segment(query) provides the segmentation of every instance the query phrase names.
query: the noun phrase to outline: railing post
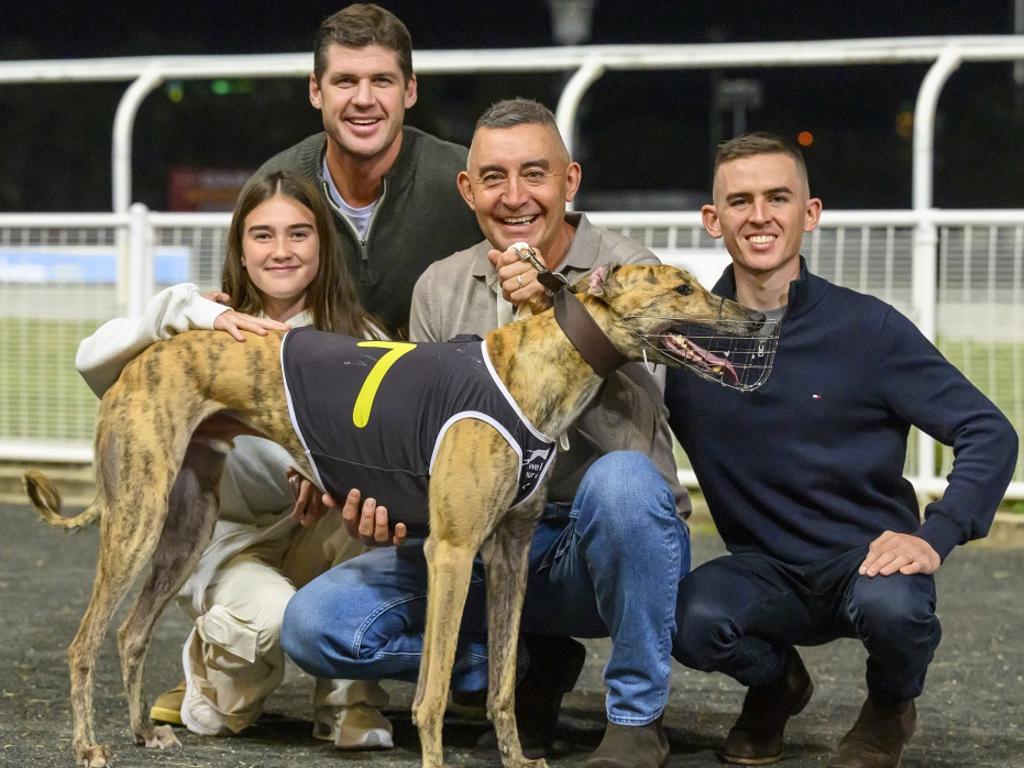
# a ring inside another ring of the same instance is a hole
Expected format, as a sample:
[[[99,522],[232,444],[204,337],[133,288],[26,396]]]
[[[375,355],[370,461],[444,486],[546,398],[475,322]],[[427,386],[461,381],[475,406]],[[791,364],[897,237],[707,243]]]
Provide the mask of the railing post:
[[[934,132],[938,99],[947,80],[961,63],[961,53],[956,46],[947,46],[941,53],[924,78],[915,105],[913,137],[913,208],[917,218],[913,234],[912,297],[916,324],[929,340],[936,342],[937,288],[937,228],[933,220]],[[939,479],[935,464],[936,446],[934,439],[919,429],[917,435],[917,478],[926,486]]]
[[[934,343],[936,339],[937,289],[937,263],[938,230],[933,220],[917,220],[913,230],[912,243],[911,299],[917,325],[924,335]],[[939,478],[935,464],[937,447],[934,439],[922,430],[917,430],[916,451],[916,473],[923,486]]]
[[[127,315],[134,317],[142,314],[147,302],[154,292],[154,264],[155,258],[153,229],[149,222],[149,210],[143,203],[134,203],[130,209],[128,268],[126,283],[128,291],[127,304]]]
[[[139,107],[147,95],[163,81],[163,75],[155,67],[144,73],[132,82],[123,95],[116,110],[112,138],[112,186],[113,210],[117,213],[127,213],[131,201],[132,167],[132,140],[134,123]]]
[[[114,213],[127,213],[131,204],[132,162],[131,152],[134,121],[143,100],[164,78],[154,67],[136,78],[126,90],[119,103],[115,115],[112,140],[112,200]],[[133,245],[125,240],[119,228],[116,240],[118,255],[117,271],[119,276],[116,297],[119,304],[131,307],[137,299],[132,294],[133,287],[119,278],[123,274],[132,274],[133,269],[130,263]]]
[[[570,77],[562,91],[555,111],[557,124],[570,156],[574,156],[574,148],[575,130],[578,108],[584,94],[591,84],[601,77],[605,70],[605,65],[595,57],[584,62],[580,68]],[[572,202],[568,202],[566,206],[569,211],[573,208]]]

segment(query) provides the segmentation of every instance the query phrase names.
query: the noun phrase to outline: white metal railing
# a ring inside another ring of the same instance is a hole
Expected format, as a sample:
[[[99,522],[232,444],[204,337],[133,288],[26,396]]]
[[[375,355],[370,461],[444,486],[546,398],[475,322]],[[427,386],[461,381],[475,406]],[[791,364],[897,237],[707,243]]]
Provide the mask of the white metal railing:
[[[74,371],[74,354],[78,341],[107,319],[139,311],[154,291],[167,283],[187,279],[206,288],[218,287],[229,215],[152,212],[138,204],[127,214],[0,214],[0,459],[89,462],[96,400]],[[913,233],[919,221],[914,211],[824,211],[820,228],[805,240],[805,253],[813,272],[891,303],[916,321],[926,313],[936,318],[936,340],[943,352],[998,404],[1024,437],[1024,210],[988,211],[930,211],[926,222],[935,227],[938,246],[933,255],[940,276],[923,299],[915,284]],[[590,213],[594,223],[621,232],[647,245],[665,260],[693,269],[705,284],[713,283],[728,258],[719,242],[706,236],[697,213],[659,212]],[[940,493],[953,458],[949,449],[938,449],[932,441],[914,440],[906,472],[920,493]],[[110,262],[109,270],[100,276],[81,273],[73,263],[49,265],[52,275],[31,271],[14,262],[19,254],[45,254],[52,250]],[[1024,462],[1021,458],[1008,497],[1024,499]],[[131,257],[123,261],[115,255],[119,243],[130,243]],[[696,484],[691,470],[681,470],[685,482]]]
[[[570,72],[555,110],[558,124],[572,149],[578,108],[589,88],[607,71],[835,66],[912,63],[931,63],[918,92],[914,118],[912,211],[825,212],[822,228],[809,239],[808,254],[814,268],[840,283],[875,293],[906,311],[926,334],[945,348],[951,338],[966,338],[956,350],[970,374],[980,346],[1002,344],[982,367],[1020,433],[1024,420],[1021,392],[1024,366],[1015,330],[1020,328],[1022,214],[1018,211],[939,211],[932,209],[934,123],[938,99],[950,75],[964,62],[1024,60],[1024,36],[951,36],[763,43],[594,46],[492,50],[418,51],[414,55],[417,74],[479,74],[501,72]],[[0,244],[15,248],[50,244],[112,249],[115,266],[112,284],[33,286],[0,277],[0,321],[6,323],[0,343],[0,385],[33,373],[32,353],[57,354],[51,338],[66,339],[67,327],[33,338],[27,326],[21,336],[11,332],[19,322],[45,322],[49,314],[86,323],[139,310],[155,284],[153,252],[189,253],[188,274],[203,285],[215,284],[223,251],[224,216],[178,217],[131,206],[132,134],[135,118],[145,96],[167,79],[306,77],[311,65],[309,53],[235,56],[160,56],[110,59],[0,62],[0,83],[129,82],[114,117],[111,168],[114,216],[53,214],[54,218],[0,214]],[[700,264],[721,264],[722,252],[703,233],[695,214],[597,214],[593,218],[642,239],[669,259],[701,255]],[[32,457],[37,452],[88,457],[88,448],[81,439],[19,438],[11,424],[53,424],[57,432],[64,417],[76,424],[73,414],[37,401],[46,384],[41,378],[35,387],[21,386],[15,406],[0,408],[0,456]],[[913,446],[910,473],[921,491],[934,492],[943,485],[932,440],[920,433]],[[1024,499],[1024,474],[1019,463],[1010,495]],[[988,268],[985,286],[976,285],[978,263]],[[1010,370],[1012,385],[999,384],[998,371]],[[947,282],[960,269],[960,283]]]

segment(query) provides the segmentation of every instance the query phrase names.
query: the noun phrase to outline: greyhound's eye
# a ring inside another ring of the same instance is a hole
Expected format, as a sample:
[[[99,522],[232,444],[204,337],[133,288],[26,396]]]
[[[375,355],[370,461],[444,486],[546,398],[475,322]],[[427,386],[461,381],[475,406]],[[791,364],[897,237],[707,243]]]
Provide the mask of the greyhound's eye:
[[[685,296],[692,295],[694,288],[688,283],[683,283],[676,287],[674,291],[679,294]]]

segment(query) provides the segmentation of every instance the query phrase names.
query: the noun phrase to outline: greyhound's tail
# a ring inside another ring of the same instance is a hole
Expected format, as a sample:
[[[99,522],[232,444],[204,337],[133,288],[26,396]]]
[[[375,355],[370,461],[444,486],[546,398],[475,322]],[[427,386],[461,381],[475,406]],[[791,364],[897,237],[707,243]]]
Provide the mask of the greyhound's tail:
[[[80,514],[74,517],[65,517],[60,513],[61,503],[60,495],[52,482],[41,472],[37,470],[28,470],[23,477],[26,492],[41,518],[51,526],[67,529],[76,529],[84,527],[94,522],[99,516],[100,504],[95,502]]]

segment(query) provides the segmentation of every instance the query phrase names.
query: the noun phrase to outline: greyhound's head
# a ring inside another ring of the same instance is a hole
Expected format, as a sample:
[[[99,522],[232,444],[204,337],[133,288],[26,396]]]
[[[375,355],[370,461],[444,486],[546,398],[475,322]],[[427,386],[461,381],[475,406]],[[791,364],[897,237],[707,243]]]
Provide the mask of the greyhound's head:
[[[777,323],[766,320],[764,314],[709,292],[688,272],[668,265],[625,265],[598,268],[573,286],[574,292],[592,297],[609,311],[591,311],[603,331],[623,355],[633,360],[645,359],[675,367],[684,366],[704,377],[738,389],[753,389],[763,383],[770,371],[778,339]]]

